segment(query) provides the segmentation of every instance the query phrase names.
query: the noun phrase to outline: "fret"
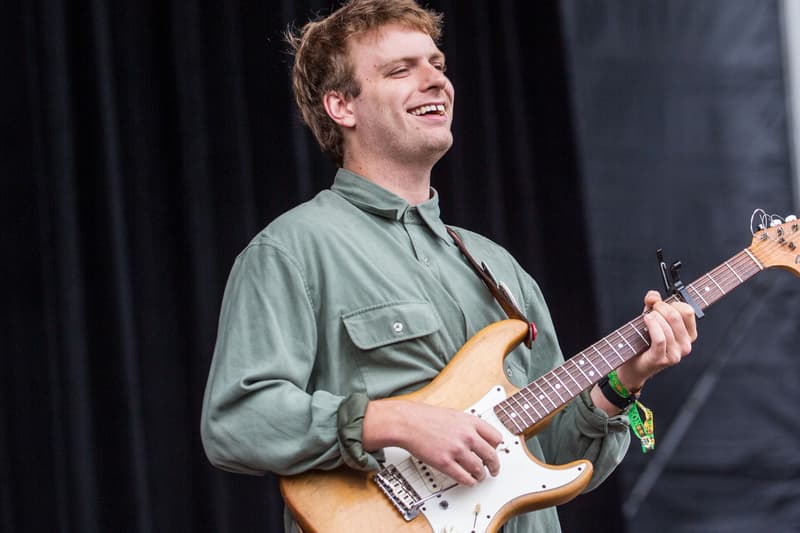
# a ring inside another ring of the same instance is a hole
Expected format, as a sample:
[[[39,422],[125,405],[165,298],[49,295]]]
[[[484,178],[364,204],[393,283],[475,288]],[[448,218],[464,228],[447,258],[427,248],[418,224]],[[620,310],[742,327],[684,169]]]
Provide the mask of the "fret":
[[[603,355],[596,347],[595,345],[592,345],[592,348],[600,355],[601,359],[605,362],[609,369],[609,370],[614,368]]]
[[[494,410],[499,420],[506,426],[513,421],[509,414],[511,408],[508,397],[494,406]],[[513,429],[509,427],[509,431]]]
[[[570,374],[566,367],[566,362],[565,364],[553,370],[554,375],[555,375],[566,391],[569,397],[574,397],[577,392],[581,392],[580,383],[579,385]],[[577,391],[573,390],[566,380],[560,376],[564,374],[572,379],[572,380],[578,388]]]
[[[715,300],[720,298],[728,292],[738,286],[740,283],[738,274],[731,275],[731,273],[728,269],[720,267],[720,268],[712,272],[714,280],[720,282],[716,284],[720,293],[715,299]],[[726,267],[730,267],[730,265],[726,265]]]
[[[505,404],[509,412],[509,418],[515,421],[518,416],[516,408],[514,404],[515,399],[513,395],[505,399]]]
[[[723,263],[700,279],[710,280],[711,284],[705,283],[702,287],[698,287],[700,280],[687,287],[696,299],[703,302],[704,308],[709,306],[748,279],[757,272],[760,267],[759,263],[749,254],[748,250],[744,250],[729,260]]]
[[[575,389],[571,388],[572,386],[565,380],[558,376],[559,381],[561,382],[562,388],[560,389],[565,397],[562,403],[567,403],[578,394],[579,394],[582,389],[579,384]],[[561,368],[555,370],[561,370]]]
[[[548,409],[544,402],[538,398],[530,387],[526,387],[526,391],[530,392],[530,399],[532,403],[538,403],[541,410],[540,418],[546,417],[552,410]],[[536,411],[539,413],[539,410]]]
[[[626,338],[622,335],[621,331],[618,328],[617,333],[620,337],[628,347],[632,353],[634,356],[637,352],[637,350],[633,348]]]
[[[526,402],[523,406],[526,410],[529,406],[534,411],[536,416],[538,420],[540,420],[545,417],[536,409],[535,398],[527,396],[530,391],[526,388],[520,390],[518,394],[522,394]]]
[[[697,290],[694,290],[694,294],[695,298],[700,298],[705,306],[706,307],[710,306],[709,305],[708,301],[702,296],[702,292]],[[710,287],[706,286],[705,285],[704,290],[704,291],[708,292],[710,291]],[[691,286],[686,289],[689,290],[693,290]]]
[[[571,361],[569,361],[563,365],[563,367],[568,376],[570,377],[577,386],[578,388],[578,392],[580,392],[584,388],[575,378],[572,374],[572,372],[569,372],[566,368],[567,363],[571,362]],[[574,362],[573,361],[571,366],[576,366]]]
[[[515,410],[514,411],[513,408],[510,411],[509,418],[514,424],[517,429],[518,432],[522,432],[528,426],[523,423],[522,423],[518,420],[518,416]]]
[[[648,348],[650,345],[650,343],[648,339],[643,335],[642,334],[638,327],[636,327],[633,323],[629,323],[634,331],[636,332]]]
[[[726,266],[730,269],[732,273],[736,276],[740,283],[743,283],[743,281],[741,277],[738,274],[735,269],[732,268],[728,262],[729,261],[725,261],[724,264]],[[721,287],[720,290],[722,290]]]
[[[594,370],[590,371],[590,377],[594,371],[595,372],[599,375],[601,376],[605,373],[598,369],[594,363],[591,359],[591,358],[586,357],[586,360],[589,362],[593,369]],[[584,353],[586,352],[581,352]],[[601,356],[602,358],[602,353]]]
[[[532,402],[538,403],[542,413],[541,417],[543,418],[547,416],[552,410],[547,407],[542,398],[538,397],[530,385],[524,389],[529,393],[529,397]],[[550,403],[556,404],[551,401]],[[539,396],[544,396],[543,394]]]
[[[563,404],[564,400],[564,399],[558,391],[558,389],[561,385],[557,384],[554,386],[548,381],[548,385],[550,385],[551,390],[556,393],[556,394],[562,402]],[[548,373],[553,375],[558,379],[552,371]],[[547,379],[549,378],[544,378]]]
[[[610,348],[611,346],[612,351],[620,358],[622,362],[625,362],[626,360],[617,350],[609,341],[607,337],[603,339]]]
[[[516,406],[513,410],[527,425],[533,425],[534,421],[526,410],[522,408],[522,404],[520,402],[517,394],[515,394],[511,396],[510,395],[509,400],[513,400]],[[525,420],[527,416],[528,420]]]
[[[507,429],[513,433],[517,434],[523,432],[525,429],[525,427],[520,426],[514,418],[508,414],[506,407],[508,402],[504,401],[499,403],[495,407],[495,412],[500,420],[505,425]],[[497,411],[498,409],[504,413],[505,417],[501,417]],[[514,428],[509,427],[509,423],[513,423]]]
[[[577,363],[575,363],[575,365],[578,369],[581,372],[588,382],[592,382],[593,380],[588,377],[581,367],[585,364],[586,356],[582,353],[584,352],[580,352],[581,357]]]
[[[718,293],[720,293],[719,285],[713,277],[708,274],[704,276],[711,280],[713,284],[705,283],[700,284],[701,278],[696,281],[695,284],[691,284],[686,287],[692,297],[702,300],[703,305],[700,307],[704,309],[711,305],[718,297]]]
[[[550,397],[550,396],[545,393],[544,389],[542,389],[541,384],[540,386],[538,382],[541,380],[537,380],[532,383],[532,385],[536,385],[536,386],[539,390],[541,394],[537,397],[540,401],[544,399],[545,397],[552,405],[554,410],[558,407],[560,406],[554,402]]]
[[[750,249],[745,249],[744,251],[752,260],[758,267],[759,269],[763,271],[764,269],[763,265],[761,264],[749,250]]]
[[[519,397],[518,403],[520,403],[521,407],[525,413],[534,423],[542,418],[542,415],[538,412],[528,396],[525,393],[525,389],[521,389],[519,392],[514,395]]]
[[[706,274],[706,277],[711,280],[711,282],[715,285],[716,285],[719,290],[723,295],[727,294],[720,284],[716,282],[718,281],[709,274]],[[739,278],[739,282],[741,283],[742,279],[737,275],[736,277]],[[734,274],[736,274],[736,271],[734,271]]]

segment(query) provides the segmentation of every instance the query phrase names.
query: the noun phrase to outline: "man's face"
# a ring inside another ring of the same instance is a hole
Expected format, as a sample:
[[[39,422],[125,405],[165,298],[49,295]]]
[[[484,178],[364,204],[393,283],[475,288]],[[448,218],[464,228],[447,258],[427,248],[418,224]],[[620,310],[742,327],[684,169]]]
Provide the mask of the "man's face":
[[[349,54],[355,77],[361,88],[360,94],[350,102],[355,124],[349,132],[348,149],[359,157],[387,157],[402,163],[435,162],[449,149],[453,141],[451,130],[454,96],[453,86],[444,74],[444,56],[429,35],[397,25],[389,25],[354,39],[349,43]]]

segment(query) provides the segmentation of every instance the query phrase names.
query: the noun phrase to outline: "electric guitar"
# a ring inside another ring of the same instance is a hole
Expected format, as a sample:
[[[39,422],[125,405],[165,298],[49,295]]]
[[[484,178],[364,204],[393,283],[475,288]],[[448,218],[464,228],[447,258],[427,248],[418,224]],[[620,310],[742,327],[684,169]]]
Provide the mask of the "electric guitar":
[[[567,502],[579,494],[589,482],[594,467],[587,459],[553,467],[530,455],[524,440],[542,430],[568,402],[613,370],[649,348],[649,337],[642,315],[634,319],[523,388],[517,388],[506,379],[501,360],[526,336],[529,327],[520,320],[505,320],[486,327],[470,339],[431,383],[403,398],[433,405],[462,409],[486,420],[503,434],[503,441],[498,448],[501,465],[498,477],[489,476],[473,487],[462,486],[399,448],[387,448],[383,469],[372,474],[341,467],[327,472],[318,470],[281,478],[280,485],[285,502],[301,528],[308,533],[317,532],[495,532],[514,515]],[[751,220],[752,244],[684,288],[699,313],[765,268],[779,267],[800,275],[800,225],[795,217],[782,218],[757,210]],[[761,223],[753,227],[759,216]],[[675,301],[676,294],[666,300]]]

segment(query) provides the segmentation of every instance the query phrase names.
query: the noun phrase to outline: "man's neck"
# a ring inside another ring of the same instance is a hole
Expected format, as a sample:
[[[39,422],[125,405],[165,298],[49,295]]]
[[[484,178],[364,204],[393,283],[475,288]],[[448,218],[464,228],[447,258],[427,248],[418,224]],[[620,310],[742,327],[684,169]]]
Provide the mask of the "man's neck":
[[[412,205],[418,205],[430,199],[430,181],[431,167],[427,166],[418,168],[405,165],[395,165],[384,161],[377,163],[363,163],[353,160],[344,160],[343,167],[365,178],[404,199]]]

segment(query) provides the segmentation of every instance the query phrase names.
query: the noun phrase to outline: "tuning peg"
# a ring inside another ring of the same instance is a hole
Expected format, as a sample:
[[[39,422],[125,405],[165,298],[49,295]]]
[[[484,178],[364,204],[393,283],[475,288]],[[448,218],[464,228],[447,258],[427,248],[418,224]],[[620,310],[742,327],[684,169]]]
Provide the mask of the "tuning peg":
[[[774,219],[772,219],[770,223],[770,227],[775,227],[782,224],[781,220],[776,218]]]
[[[797,220],[797,217],[794,215],[790,215],[785,218],[786,223],[787,222],[789,222]]]

